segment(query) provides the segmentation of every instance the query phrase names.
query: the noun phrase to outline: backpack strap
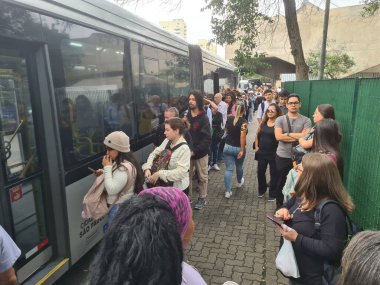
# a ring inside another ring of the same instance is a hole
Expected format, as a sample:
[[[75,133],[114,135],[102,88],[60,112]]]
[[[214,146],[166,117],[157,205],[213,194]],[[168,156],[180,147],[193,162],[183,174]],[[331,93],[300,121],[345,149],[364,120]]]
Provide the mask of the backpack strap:
[[[170,149],[171,140],[170,142],[169,140],[165,147],[165,149]]]
[[[321,222],[321,218],[323,207],[327,204],[336,204],[343,212],[345,216],[345,220],[347,232],[347,241],[349,241],[353,235],[354,233],[353,228],[353,224],[350,217],[347,214],[345,210],[342,205],[338,202],[334,200],[325,200],[319,204],[315,210],[314,215],[314,222],[315,220],[314,227],[315,229],[318,234],[320,233]]]
[[[291,133],[292,131],[292,130],[289,117],[287,116],[289,115],[285,115],[286,117],[287,122],[288,126],[288,133]]]
[[[137,171],[135,167],[131,162],[127,161],[121,163],[127,170],[128,175],[128,179],[126,184],[123,188],[118,194],[112,205],[113,205],[119,200],[121,196],[127,192],[135,182],[137,173]]]
[[[171,149],[172,153],[176,150],[183,145],[187,145],[187,143],[186,142],[182,142],[178,144],[172,148]]]

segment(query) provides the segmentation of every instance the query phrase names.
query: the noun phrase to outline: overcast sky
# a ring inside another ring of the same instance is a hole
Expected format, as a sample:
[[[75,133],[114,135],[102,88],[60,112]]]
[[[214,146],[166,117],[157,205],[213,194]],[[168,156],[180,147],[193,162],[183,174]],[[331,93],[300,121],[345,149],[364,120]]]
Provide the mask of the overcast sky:
[[[180,7],[176,8],[173,6],[163,6],[160,0],[140,0],[140,5],[133,4],[125,5],[124,8],[131,12],[136,14],[154,24],[158,25],[159,21],[179,18],[184,19],[187,25],[187,41],[190,43],[197,43],[198,39],[203,38],[209,40],[213,37],[210,26],[211,14],[210,10],[207,10],[201,13],[200,9],[205,6],[205,0],[182,0]],[[345,6],[361,4],[362,0],[331,0],[331,8],[341,7]],[[322,7],[323,9],[325,1],[321,0],[312,0],[311,2]],[[223,51],[219,48],[217,53],[224,56]],[[175,4],[177,0],[173,0]]]

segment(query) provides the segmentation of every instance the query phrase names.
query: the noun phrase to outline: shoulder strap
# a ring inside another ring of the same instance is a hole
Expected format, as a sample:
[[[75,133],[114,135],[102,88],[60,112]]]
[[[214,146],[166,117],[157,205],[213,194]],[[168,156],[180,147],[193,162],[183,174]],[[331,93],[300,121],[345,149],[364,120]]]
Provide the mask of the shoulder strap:
[[[178,144],[172,148],[171,149],[172,153],[176,150],[181,146],[186,144],[187,146],[187,143],[186,142],[182,142]]]
[[[315,129],[314,128],[310,131],[309,132],[306,136],[305,139],[307,140],[311,138],[314,134]]]
[[[315,230],[319,233],[320,232],[321,220],[321,215],[323,208],[326,204],[336,204],[342,210],[345,215],[345,220],[347,232],[347,239],[350,240],[353,234],[353,225],[351,219],[347,214],[345,210],[341,204],[334,200],[328,200],[321,202],[317,207],[314,213],[314,219],[315,221],[314,226]]]
[[[120,163],[127,169],[128,175],[128,179],[126,184],[122,190],[118,193],[117,197],[114,201],[112,205],[116,203],[120,198],[120,197],[128,191],[135,182],[137,173],[136,168],[128,161]]]
[[[287,122],[288,126],[288,132],[291,133],[292,131],[289,117],[287,116],[289,115],[285,115],[286,117]]]
[[[165,147],[165,149],[170,149],[170,146],[171,142],[169,140],[167,144]]]

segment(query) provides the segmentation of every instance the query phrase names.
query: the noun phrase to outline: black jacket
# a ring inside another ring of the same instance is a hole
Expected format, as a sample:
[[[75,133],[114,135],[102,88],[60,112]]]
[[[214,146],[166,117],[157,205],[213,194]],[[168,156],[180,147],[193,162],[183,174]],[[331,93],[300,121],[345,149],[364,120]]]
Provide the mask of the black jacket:
[[[194,156],[192,156],[192,159],[199,159],[205,156],[209,153],[211,142],[211,130],[209,121],[207,116],[205,112],[201,111],[194,117],[192,117],[190,109],[187,114],[187,117],[190,124],[190,128],[189,132],[192,139]]]
[[[345,214],[338,205],[331,203],[325,205],[321,214],[320,237],[315,229],[314,210],[303,213],[300,209],[296,210],[299,205],[298,201],[292,197],[284,206],[289,209],[290,213],[294,212],[293,219],[286,223],[289,226],[296,230],[298,234],[296,241],[292,243],[301,277],[297,280],[300,284],[315,285],[322,285],[323,265],[324,261],[339,262],[342,256],[343,250],[345,246],[347,237],[347,232],[345,218]]]

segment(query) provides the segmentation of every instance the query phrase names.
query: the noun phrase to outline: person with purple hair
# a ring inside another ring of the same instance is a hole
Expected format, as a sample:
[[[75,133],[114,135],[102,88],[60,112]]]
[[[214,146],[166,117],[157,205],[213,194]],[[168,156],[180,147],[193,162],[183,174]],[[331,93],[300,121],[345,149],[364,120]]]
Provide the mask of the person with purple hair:
[[[175,187],[153,187],[155,188],[146,189],[140,192],[137,196],[153,196],[167,204],[172,210],[174,216],[177,223],[181,238],[183,247],[188,246],[191,240],[194,230],[194,223],[192,217],[192,211],[190,203],[188,198],[185,193],[179,189]],[[183,261],[182,264],[182,281],[181,285],[205,285],[206,283],[201,276],[199,272],[195,270],[192,266]]]

